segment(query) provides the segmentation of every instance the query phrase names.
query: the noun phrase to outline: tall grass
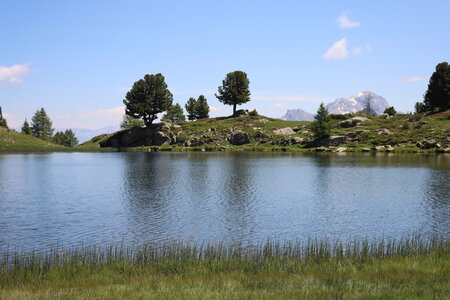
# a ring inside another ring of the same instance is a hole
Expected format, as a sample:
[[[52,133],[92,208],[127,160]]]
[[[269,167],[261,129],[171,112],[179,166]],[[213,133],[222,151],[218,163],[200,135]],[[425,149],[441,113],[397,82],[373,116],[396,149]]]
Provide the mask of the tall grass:
[[[384,239],[371,241],[367,239],[348,242],[311,239],[306,242],[283,242],[271,240],[264,243],[251,245],[241,244],[208,243],[199,245],[182,242],[154,243],[146,243],[139,246],[127,246],[122,243],[104,247],[92,246],[75,247],[66,249],[56,248],[46,251],[29,251],[11,250],[7,248],[0,249],[0,273],[23,271],[29,271],[43,273],[53,268],[76,265],[95,266],[117,264],[124,264],[136,266],[155,265],[165,265],[175,267],[182,264],[204,264],[219,263],[224,267],[238,263],[257,266],[274,261],[325,262],[331,259],[344,259],[356,262],[362,262],[369,259],[385,258],[399,256],[427,255],[432,253],[438,255],[448,255],[450,242],[447,238],[441,237],[422,238],[419,234],[397,239]]]

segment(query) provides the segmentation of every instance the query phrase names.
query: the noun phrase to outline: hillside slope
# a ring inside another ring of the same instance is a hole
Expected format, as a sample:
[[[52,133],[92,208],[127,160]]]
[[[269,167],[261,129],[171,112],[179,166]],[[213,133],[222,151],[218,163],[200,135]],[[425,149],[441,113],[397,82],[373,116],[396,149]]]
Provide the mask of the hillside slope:
[[[39,149],[37,150],[46,149],[64,149],[65,147],[49,142],[43,140],[35,137],[34,136],[21,133],[1,127],[0,128],[0,150],[26,150]]]
[[[450,152],[450,120],[448,116],[400,115],[386,119],[374,116],[362,117],[365,121],[352,124],[353,116],[340,115],[333,119],[332,138],[318,143],[314,140],[310,127],[311,122],[301,121],[286,121],[259,116],[245,116],[235,118],[215,118],[199,120],[193,122],[165,123],[154,124],[152,128],[144,128],[138,127],[128,130],[122,130],[112,134],[99,136],[78,146],[82,148],[91,148],[110,147],[131,150],[160,151],[309,151],[319,149],[325,151],[335,151],[340,147],[346,149],[340,151],[435,152]]]

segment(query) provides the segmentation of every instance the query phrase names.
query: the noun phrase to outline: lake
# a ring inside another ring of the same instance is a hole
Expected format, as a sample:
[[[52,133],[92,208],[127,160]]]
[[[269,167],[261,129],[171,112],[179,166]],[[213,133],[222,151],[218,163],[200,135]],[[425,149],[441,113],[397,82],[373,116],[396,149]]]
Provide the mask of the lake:
[[[300,241],[310,238],[341,240],[365,238],[374,239],[390,237],[396,238],[416,232],[427,236],[433,234],[450,238],[450,155],[322,153],[131,153],[65,153],[0,155],[0,247],[25,250],[84,245],[103,245],[121,242],[132,245],[148,242],[158,242],[179,240],[189,242],[260,243],[268,239]]]

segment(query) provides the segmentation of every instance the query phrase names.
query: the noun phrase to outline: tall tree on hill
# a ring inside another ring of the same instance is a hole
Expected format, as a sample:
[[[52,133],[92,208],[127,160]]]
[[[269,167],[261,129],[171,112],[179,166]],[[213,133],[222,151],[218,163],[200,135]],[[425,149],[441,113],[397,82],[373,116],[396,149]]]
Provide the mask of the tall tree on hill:
[[[189,121],[192,121],[196,119],[196,112],[197,100],[194,98],[192,97],[191,96],[185,105],[185,108],[187,112],[187,117]]]
[[[331,119],[329,113],[327,109],[323,103],[321,103],[318,110],[316,115],[314,116],[315,120],[315,121],[312,122],[311,126],[311,130],[313,133],[315,138],[317,139],[328,138],[331,134]]]
[[[436,71],[431,75],[427,90],[424,96],[424,104],[433,110],[437,110],[442,111],[446,110],[450,108],[450,65],[446,62],[441,62],[436,67]]]
[[[46,140],[50,140],[53,134],[54,129],[52,127],[52,122],[43,107],[41,109],[36,111],[36,112],[32,118],[32,124],[31,122],[32,127],[31,132],[33,136]]]
[[[157,119],[157,114],[165,111],[171,107],[173,99],[173,95],[169,90],[165,81],[164,76],[159,73],[155,75],[145,75],[144,78],[135,82],[123,101],[126,107],[125,113],[135,118],[142,118],[146,126],[150,126],[155,119]]]
[[[182,108],[178,103],[174,105],[173,105],[168,109],[166,114],[163,116],[161,120],[163,121],[170,122],[176,122],[185,121],[186,119]]]
[[[2,108],[0,106],[0,127],[3,127],[8,128],[6,119],[3,118],[2,112]]]
[[[248,78],[246,73],[242,71],[235,71],[227,74],[225,79],[222,82],[222,86],[218,86],[218,94],[215,94],[219,101],[227,105],[233,105],[233,116],[236,112],[236,106],[250,101],[250,95],[249,84],[250,82]]]
[[[21,132],[25,134],[31,134],[31,128],[27,120],[26,118],[21,129]]]
[[[196,118],[199,119],[209,118],[209,114],[210,108],[207,102],[207,99],[203,96],[205,95],[200,95],[196,103],[195,110]]]

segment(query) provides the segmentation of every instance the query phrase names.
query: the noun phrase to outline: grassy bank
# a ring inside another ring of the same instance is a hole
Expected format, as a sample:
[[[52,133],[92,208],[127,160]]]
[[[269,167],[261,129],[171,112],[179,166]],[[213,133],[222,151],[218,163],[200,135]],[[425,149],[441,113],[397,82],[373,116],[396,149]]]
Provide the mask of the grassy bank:
[[[91,247],[44,253],[34,253],[3,252],[0,276],[0,294],[2,299],[114,299],[143,299],[344,299],[446,299],[450,293],[450,244],[447,239],[408,239],[374,242],[364,241],[344,244],[321,241],[312,241],[305,244],[268,242],[262,245],[247,246],[237,245],[233,246],[213,245],[194,246],[181,243],[146,245],[135,248],[121,246],[102,248]]]
[[[165,134],[176,137],[176,141],[160,146],[147,146],[123,149],[125,151],[251,151],[268,152],[287,151],[291,152],[312,151],[336,151],[340,146],[342,152],[359,152],[363,151],[392,152],[416,152],[425,153],[450,152],[450,120],[448,115],[408,115],[404,114],[385,119],[375,116],[366,116],[371,120],[359,123],[356,127],[346,128],[338,125],[350,116],[337,115],[332,118],[332,136],[344,136],[344,141],[337,147],[312,147],[308,144],[315,139],[310,129],[311,122],[297,121],[287,121],[260,116],[243,116],[236,118],[215,118],[198,120],[193,122],[180,122],[167,127]],[[237,146],[231,144],[226,137],[234,130],[244,131],[249,137],[249,143]],[[99,136],[78,146],[80,149],[87,148],[93,149],[100,148],[100,143],[110,138],[113,134]],[[292,134],[280,134],[275,131],[284,128],[293,128]],[[434,141],[435,145],[428,147],[419,146],[426,140]],[[298,139],[294,144],[293,139]]]
[[[1,127],[0,128],[0,152],[9,152],[32,151],[30,150],[39,151],[55,151],[62,150],[66,149],[66,147],[52,143],[48,141],[43,140],[27,134],[21,133]]]

